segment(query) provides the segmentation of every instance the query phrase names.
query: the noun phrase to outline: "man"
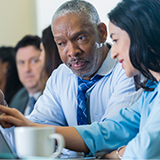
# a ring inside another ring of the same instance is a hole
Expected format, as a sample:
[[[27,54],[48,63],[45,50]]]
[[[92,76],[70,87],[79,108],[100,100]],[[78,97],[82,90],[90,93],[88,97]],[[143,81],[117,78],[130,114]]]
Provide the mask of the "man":
[[[31,123],[17,111],[4,108],[3,112],[9,111],[14,118],[14,126],[25,126],[35,123],[63,126],[70,126],[82,124],[89,124],[95,121],[99,121],[100,122],[118,113],[121,108],[128,107],[135,102],[140,95],[142,91],[135,92],[135,86],[132,78],[127,78],[121,64],[110,58],[110,45],[106,43],[107,33],[106,24],[101,23],[96,9],[89,3],[85,1],[69,1],[63,4],[59,8],[55,13],[52,20],[52,29],[59,52],[61,58],[64,64],[60,65],[58,69],[54,71],[48,81],[43,94],[36,103],[34,111],[27,118],[31,121]],[[92,84],[92,79],[95,82],[86,91],[82,91],[83,86],[88,86],[88,82]],[[3,131],[7,139],[11,137],[11,132]],[[3,115],[0,117],[3,118],[8,122],[11,122],[12,117],[5,118],[7,116]],[[4,125],[1,120],[1,125],[4,127],[9,127]],[[86,106],[84,102],[85,101],[84,92],[86,97]],[[14,143],[11,143],[13,150],[14,148]],[[81,80],[84,83],[80,84]]]
[[[30,114],[33,109],[34,104],[41,94],[41,85],[40,78],[42,67],[42,63],[39,59],[41,53],[40,46],[41,39],[37,36],[34,36],[28,35],[24,37],[17,43],[17,44],[15,48],[16,52],[16,62],[19,78],[21,82],[24,86],[14,97],[11,103],[10,102],[10,107],[12,107],[16,108],[21,111],[24,115],[26,115]]]

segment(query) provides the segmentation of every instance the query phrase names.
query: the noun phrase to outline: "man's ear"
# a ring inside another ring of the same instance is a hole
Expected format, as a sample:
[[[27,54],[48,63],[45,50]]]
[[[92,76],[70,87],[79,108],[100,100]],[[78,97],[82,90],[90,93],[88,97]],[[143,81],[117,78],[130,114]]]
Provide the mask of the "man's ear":
[[[101,22],[98,26],[98,30],[100,35],[100,37],[102,41],[103,44],[106,40],[107,38],[107,28],[105,24]]]

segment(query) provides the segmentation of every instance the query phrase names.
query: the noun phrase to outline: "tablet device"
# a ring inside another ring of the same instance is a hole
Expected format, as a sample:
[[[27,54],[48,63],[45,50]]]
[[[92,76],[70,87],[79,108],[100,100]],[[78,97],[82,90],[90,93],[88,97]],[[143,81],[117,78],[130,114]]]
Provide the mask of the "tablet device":
[[[14,153],[10,147],[7,141],[3,135],[3,134],[0,129],[0,159],[18,159],[18,158]]]

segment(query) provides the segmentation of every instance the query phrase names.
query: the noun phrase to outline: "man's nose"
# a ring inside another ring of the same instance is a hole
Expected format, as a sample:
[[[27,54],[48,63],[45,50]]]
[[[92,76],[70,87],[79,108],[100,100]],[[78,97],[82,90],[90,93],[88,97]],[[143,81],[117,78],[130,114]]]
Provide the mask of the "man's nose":
[[[31,70],[30,63],[25,63],[24,68],[25,71],[27,72]]]
[[[69,42],[68,45],[68,56],[70,57],[74,57],[81,53],[81,51],[77,43],[75,42]]]

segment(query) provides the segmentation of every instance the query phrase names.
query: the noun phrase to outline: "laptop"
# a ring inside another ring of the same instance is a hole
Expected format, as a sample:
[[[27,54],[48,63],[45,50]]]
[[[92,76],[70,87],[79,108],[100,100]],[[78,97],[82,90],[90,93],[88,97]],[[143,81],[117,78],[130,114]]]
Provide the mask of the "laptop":
[[[0,129],[0,159],[18,159],[18,158],[14,153],[10,147],[7,141],[3,135],[3,134]]]

